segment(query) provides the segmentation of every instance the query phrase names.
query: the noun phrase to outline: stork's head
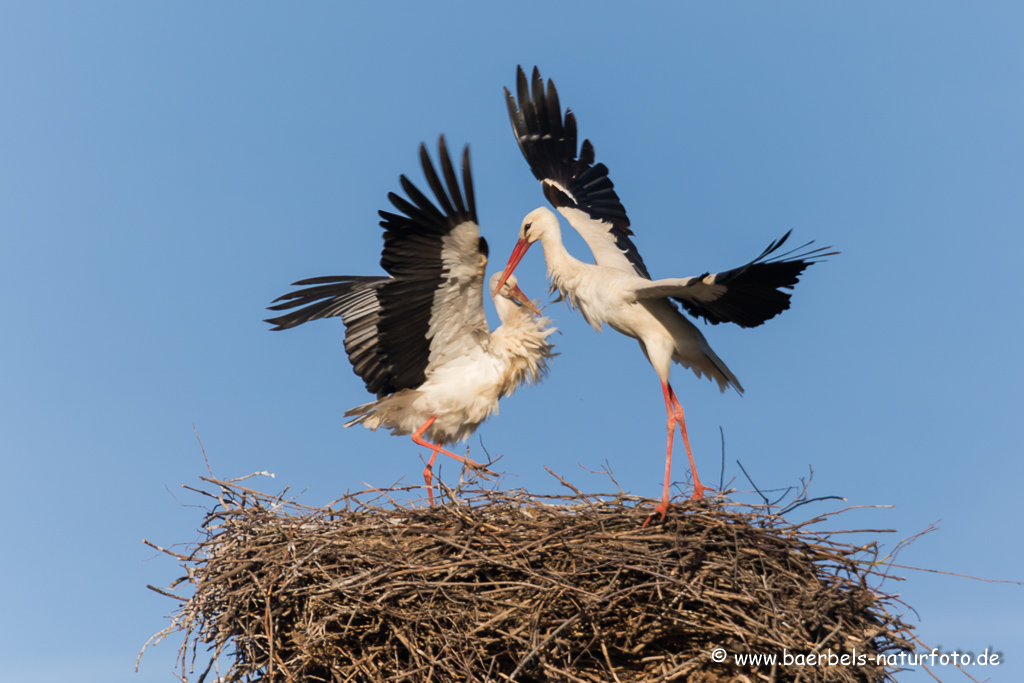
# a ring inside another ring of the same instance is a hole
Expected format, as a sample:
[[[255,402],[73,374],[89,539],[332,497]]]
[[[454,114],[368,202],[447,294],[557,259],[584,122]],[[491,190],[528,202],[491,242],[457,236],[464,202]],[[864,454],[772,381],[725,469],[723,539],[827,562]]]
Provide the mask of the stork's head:
[[[491,276],[489,283],[489,287],[492,298],[504,297],[526,308],[535,315],[543,315],[537,307],[522,290],[517,287],[517,278],[510,273],[505,277],[506,271],[498,271]]]
[[[528,214],[523,220],[519,234],[519,238],[504,270],[512,278],[512,273],[531,245],[540,240],[551,230],[559,230],[558,220],[554,213],[545,207],[539,207]]]
[[[545,207],[540,207],[530,212],[523,220],[519,234],[520,242],[525,241],[529,246],[541,239],[545,233],[554,228],[558,229],[558,220],[555,214],[549,209]]]

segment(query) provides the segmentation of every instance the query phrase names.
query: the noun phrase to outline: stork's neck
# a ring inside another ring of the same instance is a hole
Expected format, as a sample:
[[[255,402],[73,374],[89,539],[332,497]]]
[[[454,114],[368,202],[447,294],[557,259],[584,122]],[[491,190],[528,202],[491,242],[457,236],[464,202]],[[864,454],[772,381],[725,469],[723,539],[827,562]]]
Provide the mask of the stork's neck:
[[[571,255],[565,248],[559,231],[549,231],[542,234],[541,240],[548,272],[553,287],[559,291],[569,306],[579,311],[585,319],[595,330],[600,331],[604,319],[600,311],[593,308],[590,301],[591,297],[584,294],[584,290],[600,281],[600,275],[594,271],[598,270],[598,266],[580,260]]]
[[[527,309],[519,306],[500,296],[493,299],[503,324],[491,333],[489,352],[502,366],[503,383],[500,392],[501,396],[511,394],[520,384],[536,382],[547,372],[547,361],[554,355],[552,346],[546,339],[555,331],[548,318],[535,316]]]
[[[564,285],[571,287],[572,276],[587,268],[588,264],[574,257],[565,247],[559,230],[550,230],[543,233],[540,239],[545,258],[548,273],[556,287],[565,292]]]
[[[501,322],[499,328],[512,318],[517,306],[504,296],[492,296],[492,301],[495,307],[498,317]]]

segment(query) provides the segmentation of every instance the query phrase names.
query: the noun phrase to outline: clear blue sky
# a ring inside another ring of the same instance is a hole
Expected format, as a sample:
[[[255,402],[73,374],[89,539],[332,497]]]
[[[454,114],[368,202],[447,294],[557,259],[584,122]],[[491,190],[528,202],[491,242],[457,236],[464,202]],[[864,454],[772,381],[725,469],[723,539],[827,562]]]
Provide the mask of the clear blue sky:
[[[893,505],[840,518],[847,527],[895,527],[887,547],[937,522],[940,528],[900,554],[901,563],[992,578],[1024,580],[1019,497],[1024,483],[1020,260],[1024,245],[1024,9],[1015,2],[814,3],[810,2],[536,3],[218,3],[5,2],[0,10],[0,285],[6,297],[0,335],[0,457],[5,475],[0,680],[169,682],[177,642],[161,644],[131,673],[138,648],[163,625],[173,603],[144,589],[178,577],[174,564],[141,544],[192,542],[203,511],[182,488],[207,471],[191,427],[195,423],[216,473],[226,478],[269,469],[263,489],[304,491],[303,502],[320,504],[361,486],[420,481],[419,450],[405,438],[341,427],[343,411],[368,399],[343,354],[341,321],[324,321],[279,334],[267,331],[265,306],[294,280],[319,275],[380,273],[377,212],[403,172],[420,181],[416,146],[445,132],[453,146],[471,145],[480,218],[497,268],[512,249],[522,215],[545,202],[512,137],[502,93],[520,63],[552,78],[611,173],[654,277],[683,276],[740,265],[787,230],[843,251],[805,274],[788,312],[760,328],[704,327],[710,343],[746,386],[747,395],[723,394],[678,368],[673,373],[703,477],[717,485],[725,430],[725,477],[746,490],[737,459],[765,490],[791,486],[814,467],[813,494],[845,496],[851,505]],[[560,303],[547,306],[562,331],[548,381],[515,394],[469,443],[473,454],[504,454],[505,485],[555,491],[546,464],[584,488],[608,490],[607,482],[583,471],[609,465],[627,491],[657,497],[662,470],[665,416],[657,379],[633,341],[611,332],[598,336]],[[948,650],[1001,650],[1007,662],[997,670],[970,669],[977,679],[1024,680],[1023,588],[909,571],[892,589],[917,610],[920,638]],[[518,270],[524,290],[549,302],[539,248]],[[931,680],[918,671],[900,681]]]

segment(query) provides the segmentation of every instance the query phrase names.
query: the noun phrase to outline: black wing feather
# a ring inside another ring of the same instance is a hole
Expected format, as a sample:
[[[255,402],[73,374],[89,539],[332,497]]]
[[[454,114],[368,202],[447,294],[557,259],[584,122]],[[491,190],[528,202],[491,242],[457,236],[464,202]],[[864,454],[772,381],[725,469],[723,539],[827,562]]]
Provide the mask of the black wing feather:
[[[702,317],[711,324],[729,322],[744,327],[756,327],[789,308],[791,296],[790,290],[798,283],[799,277],[807,267],[836,252],[824,252],[831,247],[823,247],[795,254],[809,246],[810,242],[787,252],[768,258],[778,251],[790,236],[789,231],[778,240],[771,243],[757,258],[738,268],[714,274],[712,284],[725,286],[725,292],[718,298],[712,301],[698,301],[681,297],[671,297],[683,306],[686,311],[696,317]],[[695,283],[710,277],[711,273],[704,273]]]
[[[441,209],[445,215],[451,215],[457,213],[449,200],[445,190],[430,159],[426,146],[421,144],[420,149],[420,161],[429,185],[431,189],[441,206]]]
[[[535,177],[543,183],[545,196],[554,207],[579,209],[595,220],[607,222],[611,226],[609,232],[638,275],[650,280],[649,273],[636,247],[630,239],[630,222],[604,164],[594,164],[594,149],[589,140],[584,140],[577,154],[577,127],[575,115],[567,108],[563,118],[557,91],[553,82],[549,78],[546,90],[538,68],[534,67],[532,75],[532,88],[521,66],[517,70],[517,87],[518,103],[506,87],[506,102],[515,137]],[[567,191],[560,190],[549,182],[556,183]]]
[[[458,182],[450,156],[442,136],[439,146],[439,157],[443,175],[446,181],[451,198],[455,206],[457,214],[466,215],[470,215],[463,202]],[[475,220],[475,214],[472,220]]]
[[[298,309],[267,321],[277,330],[287,329],[309,321],[332,316],[341,316],[346,326],[345,348],[356,374],[362,378],[368,390],[380,396],[419,386],[424,381],[430,354],[429,328],[435,291],[446,282],[442,257],[443,238],[457,226],[468,221],[477,222],[468,148],[463,153],[463,173],[464,197],[442,135],[439,141],[439,154],[444,185],[423,144],[420,149],[420,159],[427,182],[441,209],[403,175],[399,181],[408,198],[390,192],[388,197],[396,212],[380,211],[380,224],[384,229],[384,246],[380,263],[390,277],[331,276],[307,279],[294,284],[305,288],[280,296],[270,310]]]
[[[475,201],[475,195],[470,163],[468,146],[464,148],[462,160],[463,178],[463,185],[465,189],[467,212],[473,222],[477,222],[477,215]],[[457,184],[454,188],[458,189]],[[484,251],[485,256],[488,254]]]
[[[276,311],[298,308],[290,313],[265,321],[274,325],[273,330],[284,330],[310,321],[328,317],[341,316],[346,327],[345,350],[356,373],[364,380],[368,390],[374,393],[389,393],[390,384],[386,360],[380,352],[377,327],[380,317],[379,290],[390,282],[392,278],[356,276],[331,276],[306,279],[293,284],[304,288],[279,297],[269,309]]]

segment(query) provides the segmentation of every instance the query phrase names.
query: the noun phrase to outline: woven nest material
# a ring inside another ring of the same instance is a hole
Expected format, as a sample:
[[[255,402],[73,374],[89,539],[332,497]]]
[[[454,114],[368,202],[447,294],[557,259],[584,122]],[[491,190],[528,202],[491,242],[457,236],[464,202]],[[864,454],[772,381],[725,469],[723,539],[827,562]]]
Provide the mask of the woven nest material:
[[[380,491],[350,495],[328,509],[313,508],[211,477],[214,505],[203,521],[204,538],[187,556],[159,548],[178,559],[187,574],[171,586],[191,585],[190,598],[153,588],[181,601],[168,628],[153,638],[182,635],[179,676],[186,681],[397,681],[448,683],[456,681],[691,681],[695,683],[775,681],[892,681],[894,670],[874,660],[878,654],[913,650],[911,627],[900,619],[897,599],[876,587],[887,577],[872,544],[848,545],[808,526],[828,516],[792,525],[774,507],[739,505],[721,497],[677,505],[664,524],[641,527],[653,503],[625,495],[536,496],[522,491],[449,491],[447,503],[434,507],[401,505]],[[778,663],[740,663],[737,656],[775,654]]]

